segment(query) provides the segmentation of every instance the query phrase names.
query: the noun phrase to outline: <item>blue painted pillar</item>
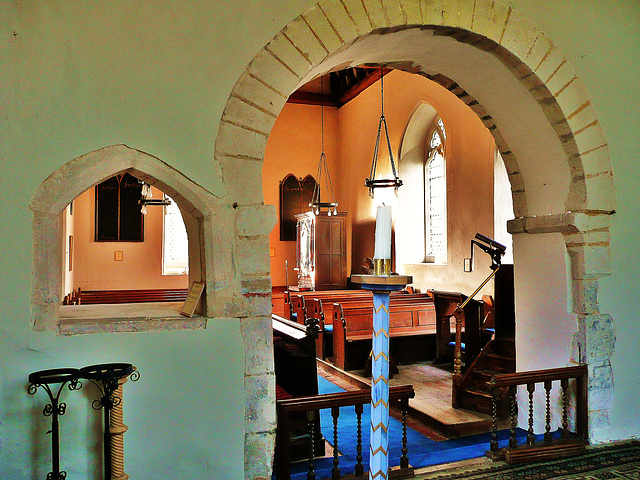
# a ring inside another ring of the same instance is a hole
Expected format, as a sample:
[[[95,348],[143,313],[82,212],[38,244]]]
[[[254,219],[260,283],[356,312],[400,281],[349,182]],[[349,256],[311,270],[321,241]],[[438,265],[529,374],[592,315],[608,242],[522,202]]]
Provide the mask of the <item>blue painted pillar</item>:
[[[413,281],[412,277],[404,275],[351,275],[352,282],[361,284],[362,288],[373,292],[373,324],[371,414],[369,480],[387,480],[389,468],[388,461],[389,393],[389,330],[390,326],[389,301],[391,291],[400,290]]]
[[[373,295],[374,310],[373,315],[372,369],[370,457],[369,480],[382,479],[388,479],[388,450],[389,446],[388,439],[389,415],[389,291],[382,291],[374,290]]]

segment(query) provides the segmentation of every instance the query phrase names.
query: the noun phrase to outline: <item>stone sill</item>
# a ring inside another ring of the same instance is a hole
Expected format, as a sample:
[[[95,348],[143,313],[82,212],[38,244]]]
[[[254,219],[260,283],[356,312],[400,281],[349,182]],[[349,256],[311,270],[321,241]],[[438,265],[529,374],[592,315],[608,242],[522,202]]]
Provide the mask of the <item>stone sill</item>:
[[[207,318],[202,316],[186,317],[179,314],[184,302],[154,302],[148,303],[113,304],[94,305],[60,306],[58,329],[60,335],[73,335],[95,333],[139,332],[152,331],[171,331],[198,330],[206,328]]]

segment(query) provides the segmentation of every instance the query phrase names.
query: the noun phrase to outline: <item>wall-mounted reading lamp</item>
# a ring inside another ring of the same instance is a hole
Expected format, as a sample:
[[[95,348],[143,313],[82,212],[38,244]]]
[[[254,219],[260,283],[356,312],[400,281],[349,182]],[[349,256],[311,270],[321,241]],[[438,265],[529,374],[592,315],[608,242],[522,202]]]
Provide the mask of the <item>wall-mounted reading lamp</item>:
[[[150,185],[142,181],[139,182],[142,183],[142,194],[141,198],[138,202],[141,206],[141,212],[146,215],[147,211],[147,206],[154,206],[159,205],[166,206],[171,205],[171,201],[166,199],[153,199]]]
[[[474,249],[474,245],[476,245],[491,257],[492,262],[490,266],[492,271],[490,274],[481,284],[463,303],[458,306],[459,309],[463,309],[470,300],[488,283],[490,279],[494,277],[501,265],[501,258],[504,254],[507,247],[494,240],[479,233],[476,233],[475,238],[471,240],[471,253],[470,258],[464,258],[464,272],[471,272],[473,269]]]

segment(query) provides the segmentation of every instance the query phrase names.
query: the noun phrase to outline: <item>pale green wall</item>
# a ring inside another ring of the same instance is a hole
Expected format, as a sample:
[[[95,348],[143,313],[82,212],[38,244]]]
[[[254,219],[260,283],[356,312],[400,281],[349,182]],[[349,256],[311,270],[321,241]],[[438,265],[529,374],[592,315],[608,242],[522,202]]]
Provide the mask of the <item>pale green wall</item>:
[[[143,373],[139,383],[125,385],[126,469],[134,478],[233,479],[243,478],[243,348],[237,320],[210,321],[207,331],[191,332],[90,335],[66,338],[29,331],[32,237],[29,201],[41,182],[52,172],[75,157],[105,146],[123,143],[158,157],[206,188],[214,181],[213,147],[220,117],[229,93],[250,59],[283,27],[313,3],[308,0],[194,2],[83,1],[0,1],[0,152],[0,218],[2,298],[0,322],[0,479],[43,478],[48,470],[48,436],[39,450],[34,447],[34,432],[46,422],[38,410],[44,401],[41,392],[35,400],[26,394],[26,378],[30,371],[63,366],[79,366],[108,361],[130,361]],[[562,51],[586,85],[610,145],[616,181],[618,212],[612,219],[612,277],[601,282],[599,296],[602,312],[611,314],[616,324],[617,348],[612,359],[616,389],[609,430],[600,440],[640,435],[640,399],[637,395],[640,327],[637,292],[640,257],[637,250],[640,217],[638,153],[640,149],[640,100],[637,87],[640,83],[640,4],[635,0],[594,1],[574,0],[555,1],[513,0],[509,3],[533,21]],[[72,478],[93,478],[96,466],[89,463],[98,440],[88,427],[87,399],[79,392],[67,393],[69,412],[62,418],[64,466]]]
[[[635,0],[617,0],[604,2],[596,0],[547,1],[543,2],[516,0],[510,3],[536,24],[562,51],[586,85],[611,150],[618,206],[616,214],[612,216],[611,243],[612,275],[600,281],[598,296],[601,312],[612,315],[616,331],[616,346],[612,361],[615,391],[610,419],[611,429],[601,432],[601,440],[640,436],[640,398],[637,394],[640,377],[638,367],[640,352],[637,347],[640,336],[640,300],[638,294],[639,287],[640,255],[637,242],[640,237],[640,204],[638,190],[640,183],[640,88],[640,3]]]

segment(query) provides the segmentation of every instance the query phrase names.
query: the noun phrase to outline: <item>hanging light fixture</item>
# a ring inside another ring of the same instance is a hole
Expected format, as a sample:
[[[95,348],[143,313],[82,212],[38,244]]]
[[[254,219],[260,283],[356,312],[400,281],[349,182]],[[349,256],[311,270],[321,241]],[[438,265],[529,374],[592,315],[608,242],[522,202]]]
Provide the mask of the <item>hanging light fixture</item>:
[[[147,206],[152,205],[161,205],[166,206],[171,204],[171,201],[166,199],[153,199],[152,189],[150,185],[143,181],[139,180],[142,185],[141,198],[138,202],[141,206],[141,211],[145,216],[147,213]]]
[[[384,88],[383,79],[384,73],[382,67],[380,69],[381,93],[381,113],[371,168],[370,175],[365,181],[365,186],[369,188],[369,196],[374,199],[375,192],[375,188],[386,188],[393,187],[397,196],[399,187],[404,184],[397,174],[392,152],[387,123],[384,114]],[[393,178],[379,179],[375,179],[378,157],[381,131],[384,124],[386,139]]]
[[[321,77],[321,152],[317,172],[317,180],[312,197],[312,201],[309,206],[315,215],[319,215],[322,209],[327,208],[327,216],[337,215],[337,209],[338,203],[335,198],[333,191],[326,158],[324,151],[324,106],[323,77]],[[326,190],[332,200],[329,202],[321,202],[321,189],[323,178],[323,173],[325,178]]]

